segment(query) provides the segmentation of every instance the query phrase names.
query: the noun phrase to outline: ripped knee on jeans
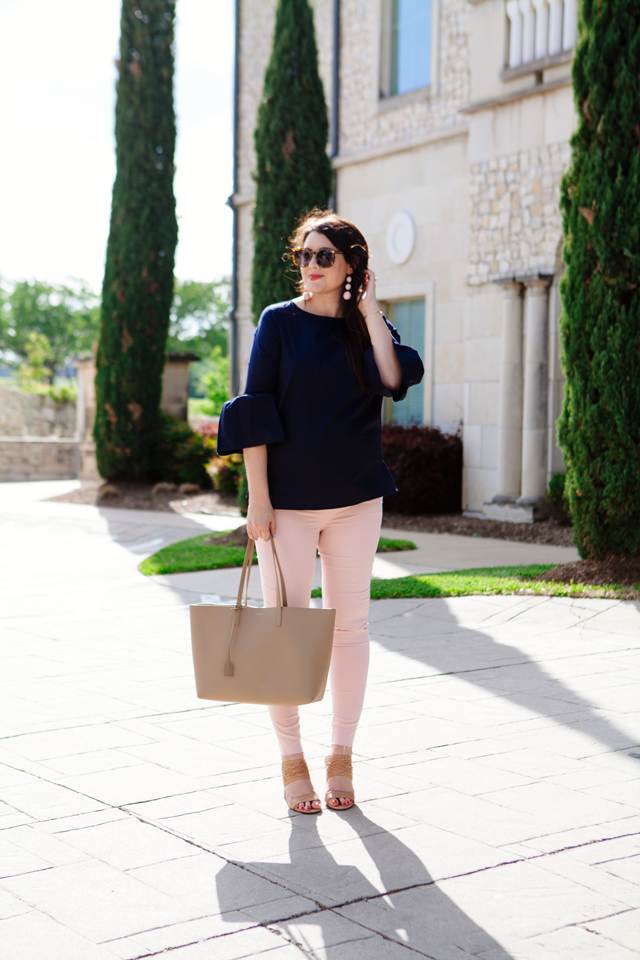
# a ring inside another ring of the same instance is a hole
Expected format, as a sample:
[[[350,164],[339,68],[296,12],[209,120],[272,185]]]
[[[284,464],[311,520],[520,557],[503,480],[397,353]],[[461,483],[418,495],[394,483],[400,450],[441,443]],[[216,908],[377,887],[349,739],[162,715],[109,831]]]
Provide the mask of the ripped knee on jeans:
[[[349,644],[365,643],[369,641],[368,628],[368,623],[365,622],[364,626],[352,627],[346,627],[336,626],[334,629],[334,641],[340,643]]]

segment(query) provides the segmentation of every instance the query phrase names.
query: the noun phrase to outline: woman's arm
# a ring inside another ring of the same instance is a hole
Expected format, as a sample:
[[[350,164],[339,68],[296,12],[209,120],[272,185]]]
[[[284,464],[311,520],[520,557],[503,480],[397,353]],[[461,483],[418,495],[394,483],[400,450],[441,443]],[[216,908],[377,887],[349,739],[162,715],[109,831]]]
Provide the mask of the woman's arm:
[[[249,493],[249,500],[247,518],[247,529],[249,538],[255,540],[260,538],[268,541],[275,533],[275,517],[269,494],[267,472],[267,444],[258,446],[248,447],[243,450],[244,460],[248,483]]]
[[[371,270],[367,270],[367,297],[360,304],[360,310],[365,319],[371,341],[374,359],[382,382],[389,390],[396,391],[400,386],[403,378],[402,369],[398,360],[392,337],[378,305],[375,290],[375,276]]]

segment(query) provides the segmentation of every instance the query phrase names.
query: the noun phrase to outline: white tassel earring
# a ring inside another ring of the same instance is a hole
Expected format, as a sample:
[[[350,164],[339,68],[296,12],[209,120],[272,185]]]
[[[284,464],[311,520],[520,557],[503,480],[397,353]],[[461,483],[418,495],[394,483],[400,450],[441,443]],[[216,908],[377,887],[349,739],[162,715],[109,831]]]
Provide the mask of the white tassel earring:
[[[312,292],[305,289],[302,295],[304,301],[308,301],[312,298],[313,294]]]
[[[348,274],[346,279],[345,286],[345,290],[343,294],[343,299],[347,300],[351,299],[352,294],[351,293],[351,285],[352,279],[351,274]]]

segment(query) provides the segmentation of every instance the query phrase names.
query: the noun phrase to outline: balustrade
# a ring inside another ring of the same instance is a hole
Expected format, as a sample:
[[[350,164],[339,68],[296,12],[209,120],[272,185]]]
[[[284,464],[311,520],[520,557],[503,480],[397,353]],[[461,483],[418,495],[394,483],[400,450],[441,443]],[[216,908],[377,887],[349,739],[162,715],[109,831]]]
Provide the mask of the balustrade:
[[[577,0],[507,0],[505,7],[509,25],[509,45],[508,64],[509,68],[516,68],[572,49],[575,45],[577,16]]]

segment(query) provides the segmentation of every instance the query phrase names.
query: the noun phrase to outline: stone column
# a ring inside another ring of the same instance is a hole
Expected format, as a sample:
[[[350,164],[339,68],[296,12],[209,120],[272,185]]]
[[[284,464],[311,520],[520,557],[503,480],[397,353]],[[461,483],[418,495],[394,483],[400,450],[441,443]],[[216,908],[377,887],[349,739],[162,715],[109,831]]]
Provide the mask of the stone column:
[[[523,403],[522,471],[520,504],[524,506],[534,506],[545,496],[547,476],[547,426],[548,388],[548,301],[549,277],[526,279],[525,316],[524,392]]]
[[[96,373],[95,358],[91,356],[76,360],[78,391],[76,428],[79,444],[79,456],[78,475],[80,479],[100,479],[97,468],[95,446],[92,434],[96,408],[95,387],[95,377]]]
[[[511,502],[520,496],[521,487],[522,439],[522,415],[523,385],[522,381],[523,315],[522,285],[516,282],[503,284],[502,364],[501,369],[500,397],[498,428],[497,494],[493,498],[494,503]]]

